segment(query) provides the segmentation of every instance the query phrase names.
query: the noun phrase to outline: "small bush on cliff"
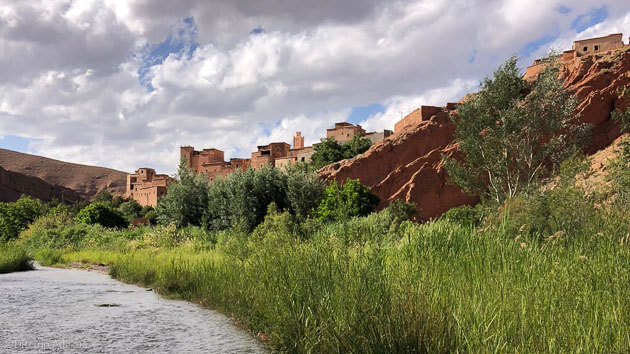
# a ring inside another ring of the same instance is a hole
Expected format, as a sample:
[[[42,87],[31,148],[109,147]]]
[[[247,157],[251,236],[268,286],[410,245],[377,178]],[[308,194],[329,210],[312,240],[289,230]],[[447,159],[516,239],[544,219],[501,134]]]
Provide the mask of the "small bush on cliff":
[[[452,181],[466,191],[487,196],[499,204],[521,192],[531,190],[541,178],[548,175],[550,165],[561,161],[573,152],[577,145],[587,143],[589,126],[578,123],[578,118],[574,113],[577,101],[563,86],[558,67],[549,64],[531,87],[522,77],[516,57],[512,57],[495,71],[493,78],[487,78],[482,82],[480,92],[471,99],[457,107],[457,116],[452,118],[455,126],[455,138],[464,157],[464,162],[445,156],[445,165]]]
[[[95,202],[83,209],[77,214],[76,219],[79,222],[87,224],[98,224],[105,227],[120,228],[128,227],[128,223],[124,216],[117,210],[112,208],[109,204],[102,202]]]
[[[354,216],[366,216],[374,210],[380,201],[379,197],[372,193],[368,187],[362,185],[359,180],[349,179],[341,186],[334,180],[325,191],[325,196],[318,208],[318,215],[320,219],[325,221],[344,220]]]
[[[314,145],[314,153],[311,158],[311,164],[317,169],[321,168],[329,164],[345,159],[351,158],[368,150],[372,144],[370,140],[359,135],[355,135],[350,141],[343,143],[339,143],[333,138],[323,138],[319,144]]]
[[[44,213],[45,209],[44,205],[39,200],[23,195],[20,199],[13,203],[0,203],[0,242],[8,241],[8,240],[16,238],[22,230],[26,229],[28,225]]]

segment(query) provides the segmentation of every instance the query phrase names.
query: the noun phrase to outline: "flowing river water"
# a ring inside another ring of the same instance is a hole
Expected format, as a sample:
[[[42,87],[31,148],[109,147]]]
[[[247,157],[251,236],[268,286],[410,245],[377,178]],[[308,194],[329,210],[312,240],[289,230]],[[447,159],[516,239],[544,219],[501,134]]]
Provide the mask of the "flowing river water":
[[[52,352],[75,353],[261,353],[266,351],[264,345],[243,329],[236,327],[230,319],[223,315],[184,301],[168,300],[146,289],[116,281],[106,275],[93,272],[39,267],[37,270],[0,275],[0,353],[29,353]]]

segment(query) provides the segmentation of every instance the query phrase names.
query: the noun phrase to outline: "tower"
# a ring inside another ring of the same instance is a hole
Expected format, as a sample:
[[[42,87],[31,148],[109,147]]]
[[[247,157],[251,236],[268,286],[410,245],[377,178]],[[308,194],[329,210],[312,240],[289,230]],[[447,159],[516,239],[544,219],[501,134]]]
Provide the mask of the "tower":
[[[304,148],[304,137],[300,134],[302,133],[298,131],[294,137],[293,140],[293,149],[300,149]]]

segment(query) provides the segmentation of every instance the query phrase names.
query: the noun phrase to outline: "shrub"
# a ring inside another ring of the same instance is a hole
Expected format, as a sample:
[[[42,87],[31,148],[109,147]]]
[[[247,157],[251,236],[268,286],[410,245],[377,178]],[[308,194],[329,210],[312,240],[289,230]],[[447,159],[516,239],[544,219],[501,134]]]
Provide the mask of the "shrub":
[[[445,220],[457,223],[462,225],[475,226],[475,227],[480,225],[484,217],[484,208],[482,204],[478,204],[477,206],[464,205],[450,209],[439,218]]]
[[[16,238],[22,230],[26,229],[28,225],[32,222],[44,212],[44,205],[38,200],[28,196],[23,195],[19,200],[13,203],[0,203],[0,242],[5,242],[8,240]]]
[[[251,231],[262,222],[266,214],[268,205],[273,202],[284,211],[289,205],[287,194],[287,175],[277,169],[269,167],[265,167],[259,170],[238,171],[222,179],[215,180],[210,186],[208,196],[209,202],[208,219],[210,223],[210,227],[216,230],[225,230],[239,225],[245,227],[246,230]]]
[[[352,179],[348,179],[342,187],[334,180],[326,189],[325,196],[318,208],[318,217],[322,220],[328,221],[337,220],[343,220],[355,216],[365,216],[373,211],[380,201],[379,197],[373,194],[368,187],[363,186],[358,180]]]
[[[345,159],[351,158],[368,150],[372,144],[370,140],[359,135],[355,135],[350,141],[343,143],[339,143],[333,138],[323,138],[320,143],[314,146],[314,153],[311,157],[311,164],[317,169],[321,168],[329,164]]]
[[[128,223],[124,216],[119,211],[114,209],[106,203],[102,202],[95,202],[83,209],[77,214],[76,219],[79,222],[90,224],[98,224],[107,227],[120,228],[127,227]]]
[[[143,211],[143,207],[135,200],[131,200],[121,204],[118,209],[119,212],[130,222],[134,219],[141,217],[141,212]]]
[[[286,189],[290,212],[301,220],[314,216],[316,210],[323,198],[326,185],[314,172],[298,168],[290,169],[287,175],[287,191]]]
[[[162,225],[169,225],[173,224],[178,227],[182,227],[191,225],[198,226],[203,225],[206,221],[206,216],[208,205],[208,179],[206,175],[198,174],[191,170],[187,167],[183,159],[178,170],[178,183],[171,183],[168,187],[166,195],[159,200],[157,210],[157,221]]]

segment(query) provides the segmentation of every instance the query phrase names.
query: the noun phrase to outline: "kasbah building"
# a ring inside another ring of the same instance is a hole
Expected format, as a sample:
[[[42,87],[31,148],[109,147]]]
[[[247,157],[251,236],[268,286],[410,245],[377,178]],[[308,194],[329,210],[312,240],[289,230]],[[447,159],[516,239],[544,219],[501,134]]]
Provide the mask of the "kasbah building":
[[[293,147],[284,142],[275,142],[257,147],[257,151],[251,153],[251,158],[235,158],[225,161],[224,152],[214,148],[210,148],[197,151],[191,146],[184,146],[180,148],[181,157],[185,159],[187,166],[197,173],[206,174],[210,181],[226,176],[238,170],[244,171],[250,168],[259,169],[268,166],[284,169],[298,162],[308,162],[315,151],[312,146],[304,146],[304,137],[298,131],[293,139]],[[439,112],[445,111],[450,112],[456,109],[457,103],[448,103],[445,107],[421,106],[407,115],[395,124],[394,131],[386,130],[382,132],[367,132],[360,126],[345,122],[335,123],[334,128],[327,129],[327,138],[332,138],[341,143],[349,141],[356,135],[361,135],[376,143],[402,131],[407,127],[421,121],[426,121]],[[133,174],[128,175],[126,198],[135,200],[142,205],[156,206],[159,199],[166,194],[168,184],[174,182],[172,178],[166,175],[156,173],[154,169],[148,168],[140,168]],[[572,49],[565,51],[555,59],[558,63],[567,64],[588,56],[609,55],[616,51],[630,49],[630,44],[624,44],[622,32],[602,37],[590,38],[573,42]],[[533,81],[548,63],[538,58],[531,66],[527,67],[524,79]]]

